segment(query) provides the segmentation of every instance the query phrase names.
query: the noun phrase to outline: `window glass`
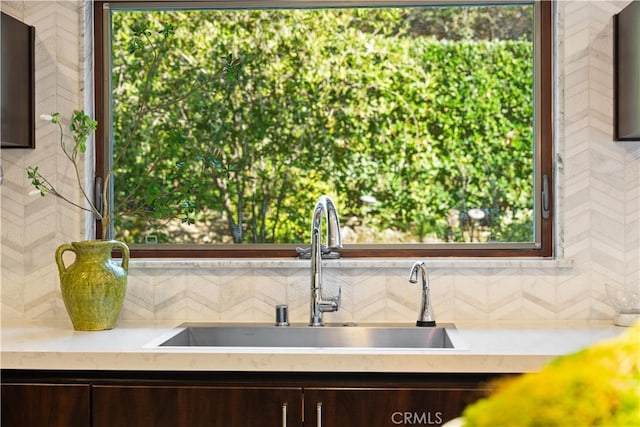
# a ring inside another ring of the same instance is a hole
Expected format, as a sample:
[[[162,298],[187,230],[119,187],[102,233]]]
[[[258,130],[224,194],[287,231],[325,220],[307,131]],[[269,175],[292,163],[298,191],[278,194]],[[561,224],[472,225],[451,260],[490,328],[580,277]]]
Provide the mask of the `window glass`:
[[[113,150],[115,237],[131,243],[210,244],[301,244],[308,241],[311,210],[319,195],[330,195],[339,209],[344,244],[450,244],[486,243],[539,246],[541,213],[538,201],[541,149],[536,120],[536,36],[533,4],[476,6],[271,9],[185,9],[157,10],[113,7],[110,14],[110,127]]]

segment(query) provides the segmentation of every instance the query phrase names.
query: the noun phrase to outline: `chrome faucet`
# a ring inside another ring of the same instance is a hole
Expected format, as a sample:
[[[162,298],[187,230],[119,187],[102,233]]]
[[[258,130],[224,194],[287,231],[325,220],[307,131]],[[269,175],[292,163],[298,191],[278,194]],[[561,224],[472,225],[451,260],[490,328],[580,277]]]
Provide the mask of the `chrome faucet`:
[[[430,288],[427,270],[424,262],[415,262],[411,269],[409,279],[410,283],[418,283],[418,272],[421,271],[422,291],[422,297],[419,317],[416,323],[416,326],[436,326],[436,322],[433,318],[433,312],[430,297]]]
[[[311,274],[310,289],[311,293],[310,298],[310,326],[323,326],[323,313],[338,311],[341,297],[341,289],[336,297],[323,297],[322,292],[322,272],[321,263],[323,251],[322,239],[321,235],[323,218],[324,217],[327,223],[326,241],[327,241],[325,252],[331,254],[333,249],[337,249],[342,247],[338,214],[336,207],[332,200],[326,196],[321,196],[316,203],[312,216],[311,235]]]

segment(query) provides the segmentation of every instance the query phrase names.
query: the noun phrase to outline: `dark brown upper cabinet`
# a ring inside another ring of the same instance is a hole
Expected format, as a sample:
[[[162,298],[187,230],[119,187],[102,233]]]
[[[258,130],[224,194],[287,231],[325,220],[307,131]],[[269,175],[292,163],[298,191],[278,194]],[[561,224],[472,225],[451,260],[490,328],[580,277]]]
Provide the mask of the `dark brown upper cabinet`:
[[[34,70],[35,56],[35,28],[24,23],[5,13],[1,13],[1,20],[0,24],[1,32],[1,57],[0,61],[1,97],[1,120],[0,139],[2,148],[35,148],[35,74]]]
[[[614,136],[617,141],[640,141],[640,1],[633,1],[614,17],[614,80],[615,100],[614,105],[615,111]]]

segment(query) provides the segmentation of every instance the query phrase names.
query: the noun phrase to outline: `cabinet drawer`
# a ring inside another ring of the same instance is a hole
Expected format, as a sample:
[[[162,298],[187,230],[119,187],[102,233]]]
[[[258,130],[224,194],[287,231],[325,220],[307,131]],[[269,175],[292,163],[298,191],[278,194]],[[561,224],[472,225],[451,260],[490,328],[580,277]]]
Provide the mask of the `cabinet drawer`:
[[[283,427],[299,427],[302,416],[302,389],[295,387],[225,387],[203,386],[165,386],[145,385],[141,386],[93,385],[93,427],[133,426],[210,427]]]
[[[3,384],[1,390],[1,427],[90,427],[91,418],[90,413],[90,386],[86,384],[25,384],[16,383],[12,384]]]

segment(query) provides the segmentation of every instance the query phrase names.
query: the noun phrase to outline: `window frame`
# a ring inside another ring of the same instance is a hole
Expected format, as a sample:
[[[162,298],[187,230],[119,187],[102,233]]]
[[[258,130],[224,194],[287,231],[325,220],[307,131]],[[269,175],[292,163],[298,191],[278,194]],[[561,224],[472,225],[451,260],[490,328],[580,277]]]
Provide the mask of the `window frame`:
[[[410,244],[346,245],[340,252],[342,258],[453,257],[462,258],[498,258],[503,257],[526,258],[550,258],[554,256],[554,221],[553,116],[553,0],[535,0],[535,23],[534,42],[537,46],[534,59],[535,75],[534,93],[536,130],[534,134],[538,140],[535,146],[539,148],[534,152],[539,170],[534,176],[534,191],[538,229],[536,233],[537,241],[533,243],[446,243]],[[193,0],[184,2],[173,0],[95,0],[94,5],[94,64],[95,116],[99,123],[110,123],[108,104],[109,73],[105,72],[107,49],[107,30],[104,25],[110,2],[122,6],[129,4],[148,4],[148,8],[177,6],[181,7],[198,7],[212,4],[233,5],[232,1]],[[131,256],[135,258],[297,258],[296,244],[189,245],[130,244]],[[109,135],[104,126],[99,126],[96,132],[95,171],[97,177],[105,176],[106,165],[105,161],[110,154]],[[447,1],[446,4],[467,4],[531,3],[531,1],[481,1],[467,0],[463,2]],[[409,0],[401,1],[373,1],[366,1],[366,5],[392,4],[409,6],[417,4]],[[303,1],[277,0],[279,5],[299,5]],[[322,0],[313,4],[332,5],[338,4],[340,0]],[[257,7],[266,5],[264,1],[248,1]],[[96,221],[96,232],[99,236],[100,223]],[[446,3],[426,0],[419,3]],[[350,1],[351,7],[358,4]]]

